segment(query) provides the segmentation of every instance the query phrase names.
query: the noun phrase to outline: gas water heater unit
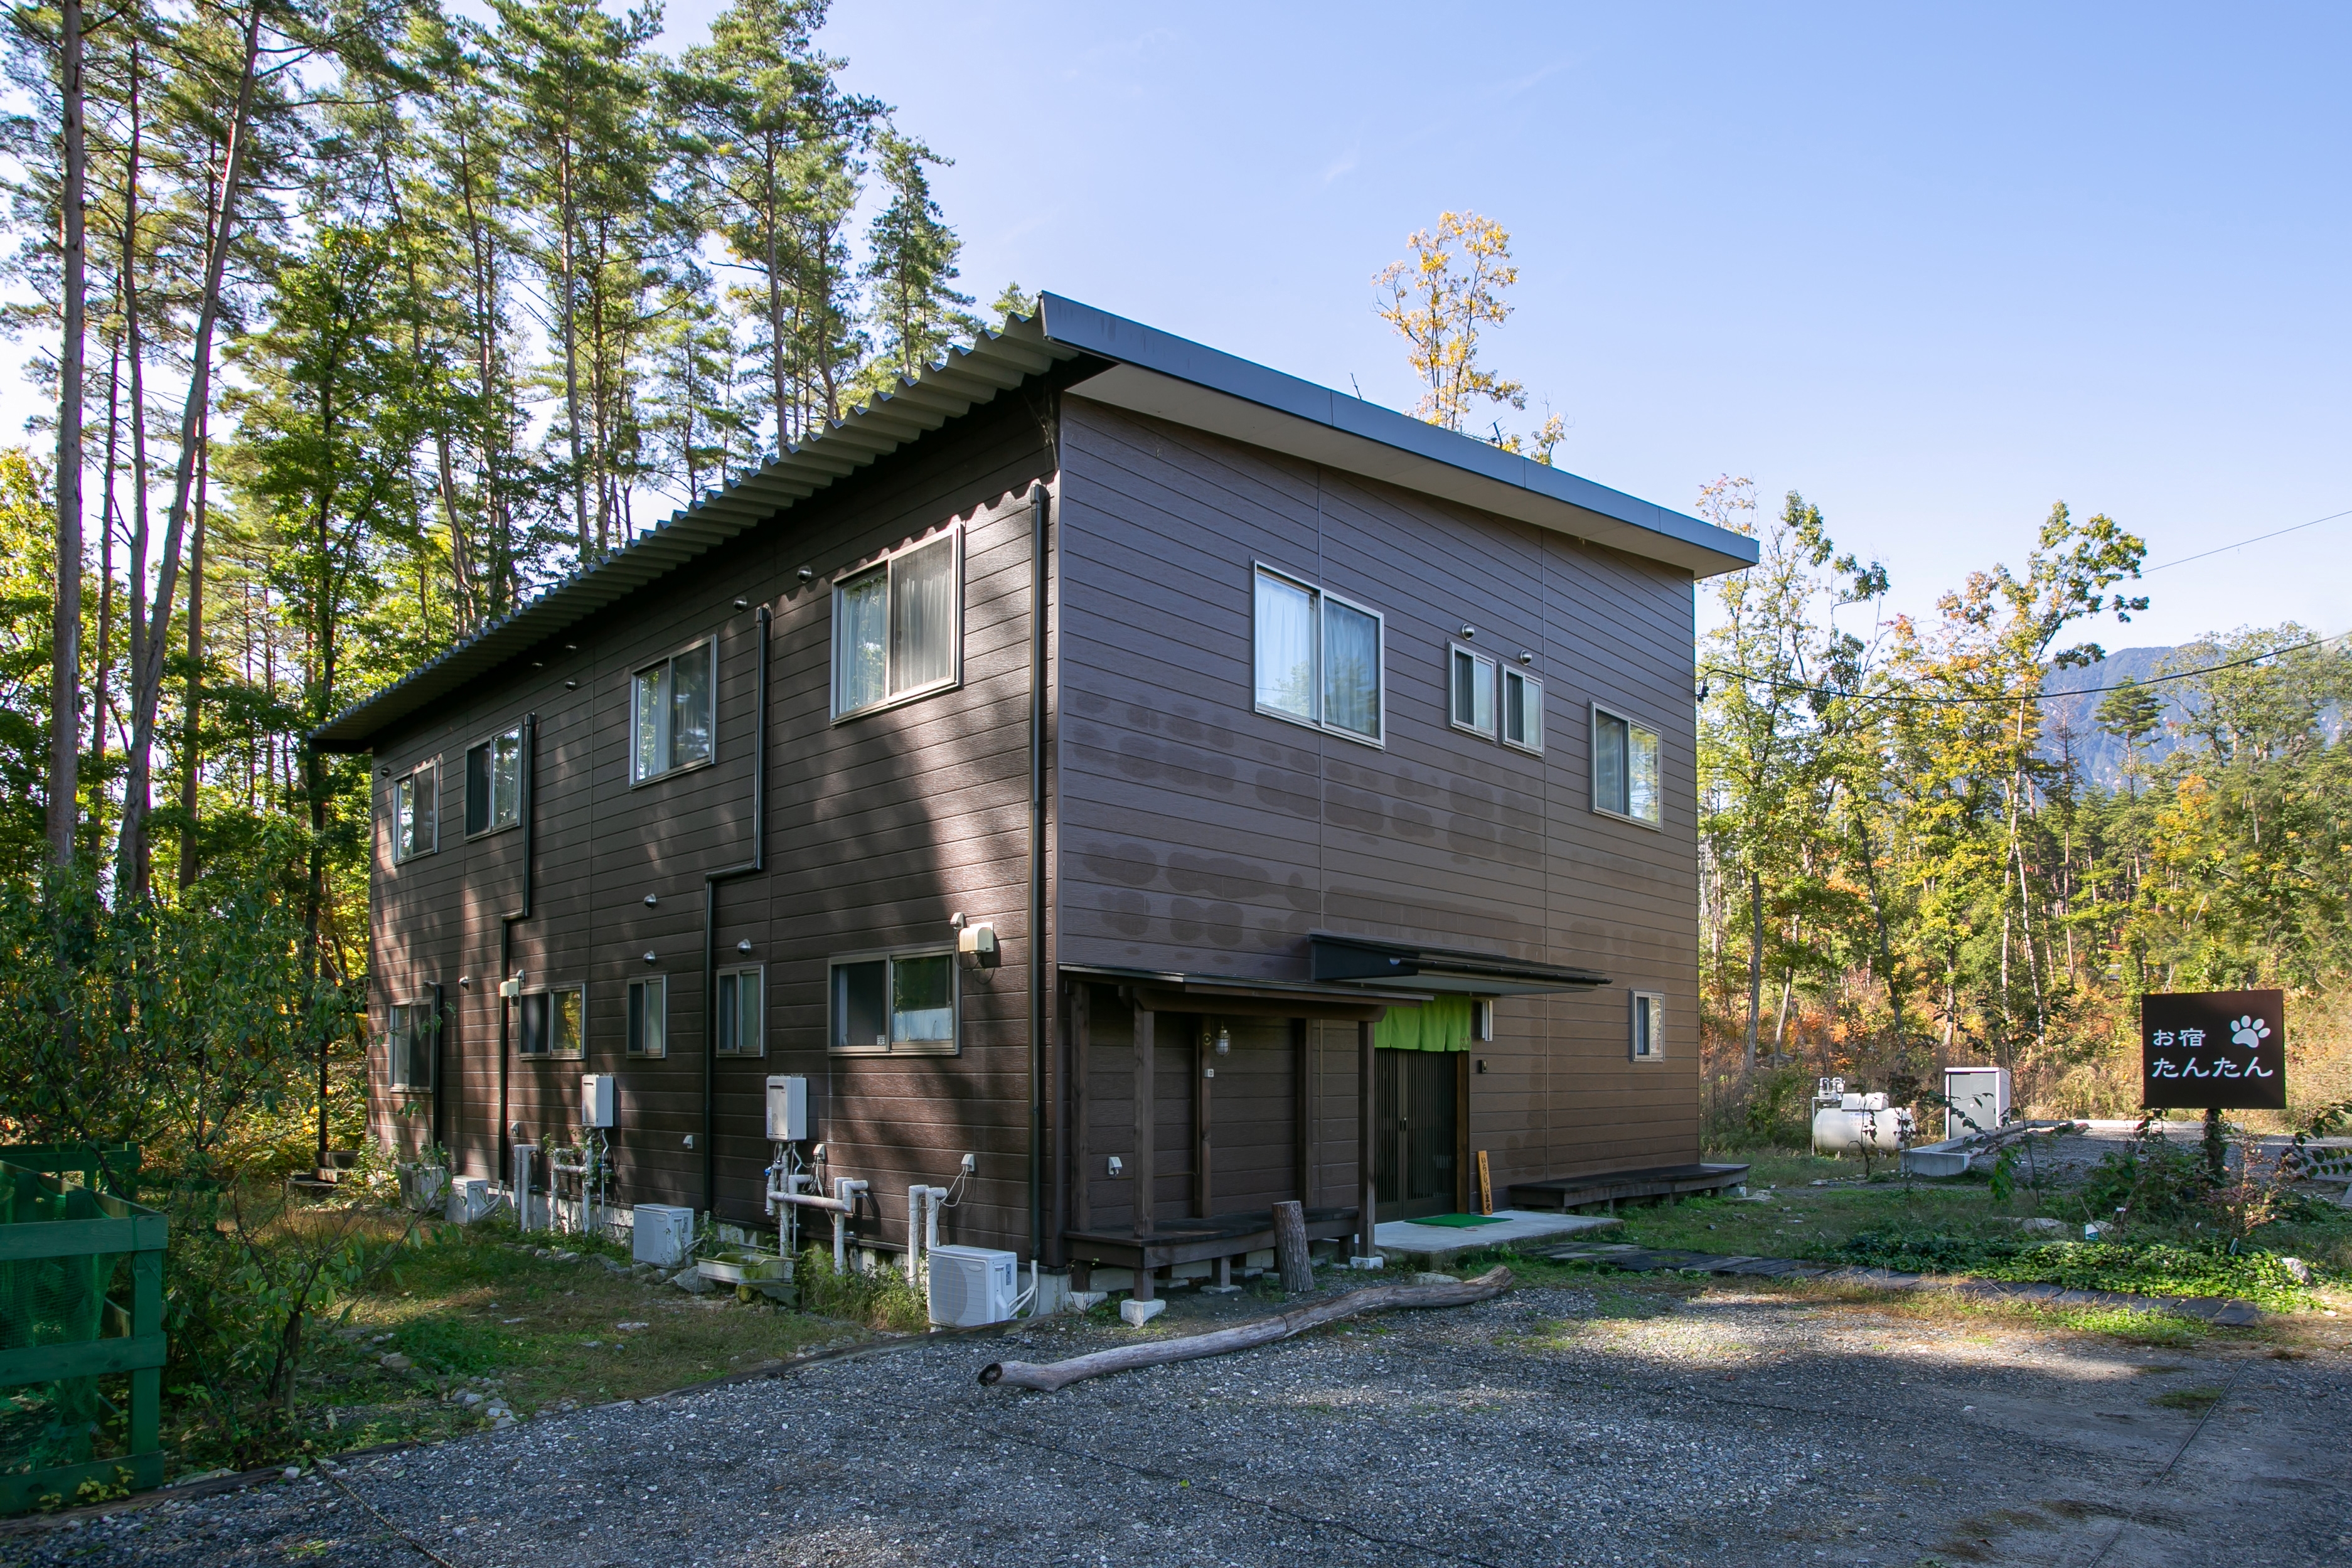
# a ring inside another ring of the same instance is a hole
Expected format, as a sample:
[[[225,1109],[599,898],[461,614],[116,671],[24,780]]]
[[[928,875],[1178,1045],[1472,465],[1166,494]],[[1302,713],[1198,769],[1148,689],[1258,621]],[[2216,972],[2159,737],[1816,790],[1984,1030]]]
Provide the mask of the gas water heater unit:
[[[608,1073],[589,1073],[582,1076],[582,1125],[583,1129],[612,1129],[615,1124],[615,1077]]]
[[[772,1075],[766,1079],[766,1125],[768,1140],[772,1143],[799,1142],[808,1139],[807,1079],[801,1075]]]

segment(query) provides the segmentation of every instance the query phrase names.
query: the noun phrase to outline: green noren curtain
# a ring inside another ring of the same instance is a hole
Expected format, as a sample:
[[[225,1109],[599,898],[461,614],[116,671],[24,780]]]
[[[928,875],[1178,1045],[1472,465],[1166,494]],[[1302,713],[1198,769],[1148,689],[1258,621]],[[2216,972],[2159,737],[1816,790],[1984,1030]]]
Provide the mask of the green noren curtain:
[[[1391,1008],[1373,1030],[1376,1048],[1443,1052],[1466,1051],[1469,1048],[1473,1014],[1473,999],[1465,996],[1440,996],[1416,1007]]]

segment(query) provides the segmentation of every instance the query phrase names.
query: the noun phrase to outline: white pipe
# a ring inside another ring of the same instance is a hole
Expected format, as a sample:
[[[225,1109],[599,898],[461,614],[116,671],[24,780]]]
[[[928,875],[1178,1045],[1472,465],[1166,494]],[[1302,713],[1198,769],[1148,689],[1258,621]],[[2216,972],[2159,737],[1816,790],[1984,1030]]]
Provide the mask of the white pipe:
[[[852,1198],[869,1190],[866,1180],[837,1176],[835,1180],[835,1198],[829,1203],[823,1200],[807,1200],[811,1206],[828,1208],[834,1212],[834,1262],[836,1275],[846,1273],[846,1218],[852,1211]]]
[[[932,1186],[926,1188],[928,1198],[924,1226],[924,1248],[927,1255],[938,1246],[940,1217],[949,1194],[946,1188]]]
[[[906,1277],[910,1286],[919,1282],[922,1241],[923,1218],[928,1206],[926,1201],[929,1189],[925,1184],[913,1184],[907,1190],[908,1210],[908,1240],[904,1260]]]

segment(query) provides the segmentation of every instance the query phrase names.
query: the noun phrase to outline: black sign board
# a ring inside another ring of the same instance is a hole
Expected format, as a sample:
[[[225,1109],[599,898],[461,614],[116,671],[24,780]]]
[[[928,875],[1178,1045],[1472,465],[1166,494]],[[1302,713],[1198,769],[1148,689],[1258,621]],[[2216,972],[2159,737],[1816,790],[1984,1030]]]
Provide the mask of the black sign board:
[[[2275,989],[2149,994],[2142,999],[2143,1104],[2149,1108],[2194,1109],[2283,1109],[2285,1105],[2285,1029],[2284,993]]]

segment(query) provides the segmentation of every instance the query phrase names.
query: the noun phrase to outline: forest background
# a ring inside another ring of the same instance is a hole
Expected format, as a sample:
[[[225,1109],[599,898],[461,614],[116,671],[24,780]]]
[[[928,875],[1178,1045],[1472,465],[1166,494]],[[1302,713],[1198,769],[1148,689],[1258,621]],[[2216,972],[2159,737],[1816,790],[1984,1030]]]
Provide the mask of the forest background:
[[[817,47],[824,0],[737,0],[698,47],[662,57],[654,12],[609,13],[582,0],[498,0],[478,23],[419,0],[143,0],[100,13],[64,2],[12,10],[7,69],[26,110],[5,123],[17,309],[56,414],[32,447],[0,458],[0,957],[12,1000],[0,1027],[0,1134],[142,1140],[173,1171],[286,1169],[314,1144],[314,1063],[330,1057],[334,1143],[355,1142],[370,824],[364,762],[308,750],[313,727],[927,362],[992,316],[1030,308],[1010,284],[984,308],[960,288],[959,242],[929,190],[942,161]],[[2104,680],[2094,627],[2132,614],[2143,543],[2106,517],[2018,519],[2021,566],[1987,563],[1921,618],[1888,613],[1886,572],[1837,550],[1817,509],[1727,476],[1695,498],[1699,512],[1762,539],[1761,566],[1710,584],[1699,703],[1705,1065],[1718,1141],[1786,1135],[1817,1072],[1908,1092],[1950,1061],[2001,1061],[2039,1110],[2119,1113],[2132,1109],[2131,1013],[2146,988],[2280,984],[2294,993],[2294,1104],[2342,1100],[2352,788],[2339,737],[2345,657],[2301,625],[2237,630],[2173,650],[2144,683]],[[1508,315],[1508,235],[1452,214],[1375,283],[1429,390],[1420,414],[1549,457],[1559,422],[1512,437],[1486,417],[1528,394],[1482,364],[1479,336]],[[2117,772],[2082,766],[2094,733],[2121,747]],[[2053,686],[2095,688],[2060,718]]]

